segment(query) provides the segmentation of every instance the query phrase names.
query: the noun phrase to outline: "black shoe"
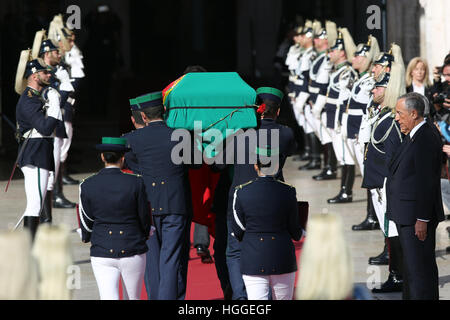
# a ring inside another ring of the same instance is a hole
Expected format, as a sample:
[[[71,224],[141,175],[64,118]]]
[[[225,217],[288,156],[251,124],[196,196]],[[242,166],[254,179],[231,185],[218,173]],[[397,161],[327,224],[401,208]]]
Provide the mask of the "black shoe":
[[[398,292],[402,292],[403,288],[403,281],[399,275],[395,273],[391,272],[390,273],[388,279],[385,283],[383,283],[379,289],[376,288],[372,289],[373,294],[374,293],[383,293]]]
[[[450,246],[446,248],[446,252],[449,253],[450,253]]]
[[[202,257],[207,255],[209,254],[209,250],[203,245],[198,245],[197,247],[196,245],[197,255],[198,256]]]
[[[58,194],[53,196],[53,208],[74,208],[76,207],[76,203],[71,202],[65,198],[63,194]]]
[[[318,181],[327,180],[331,180],[336,179],[337,175],[335,170],[334,172],[331,168],[325,168],[321,173],[312,177],[314,180]]]
[[[352,202],[352,194],[347,194],[345,190],[345,188],[342,188],[338,195],[333,198],[327,200],[328,203],[331,204],[349,203]]]
[[[63,175],[62,177],[62,181],[64,185],[76,185],[80,183],[79,180],[76,180],[72,178],[68,175]]]
[[[374,230],[380,229],[380,227],[378,221],[375,221],[369,218],[366,218],[363,222],[357,225],[353,225],[352,228],[353,231],[357,231]]]
[[[389,257],[388,252],[386,244],[385,247],[382,253],[379,255],[375,257],[370,257],[369,260],[369,264],[372,265],[388,265],[389,263]]]
[[[72,178],[68,175],[67,167],[66,162],[61,162],[60,166],[61,170],[60,173],[62,176],[62,183],[65,185],[72,185],[79,184],[79,181]]]
[[[303,154],[299,156],[299,161],[310,161],[311,159],[311,154],[308,152],[307,152],[303,153]]]
[[[320,159],[313,159],[305,165],[299,167],[298,169],[301,170],[314,170],[321,169],[321,163]]]

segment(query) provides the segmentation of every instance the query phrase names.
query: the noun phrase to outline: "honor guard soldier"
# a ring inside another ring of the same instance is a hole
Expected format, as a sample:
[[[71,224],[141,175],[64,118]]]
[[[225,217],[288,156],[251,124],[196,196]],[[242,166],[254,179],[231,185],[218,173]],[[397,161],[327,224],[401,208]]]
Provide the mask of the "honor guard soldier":
[[[327,98],[324,110],[323,121],[326,126],[321,130],[327,130],[332,139],[333,149],[337,159],[343,166],[341,180],[341,190],[337,196],[331,199],[328,199],[328,203],[351,202],[351,191],[354,179],[354,167],[349,167],[344,164],[343,142],[340,130],[340,123],[343,110],[343,105],[347,103],[352,85],[357,77],[357,73],[351,66],[350,61],[353,57],[356,47],[351,36],[346,28],[341,28],[338,33],[338,37],[335,43],[330,49],[330,61],[334,66],[330,78],[329,85],[327,91]]]
[[[393,58],[389,73],[382,74],[373,91],[374,102],[378,104],[380,109],[372,126],[370,141],[367,147],[365,155],[364,171],[362,187],[370,190],[375,212],[388,245],[389,269],[389,276],[387,281],[383,283],[380,289],[374,289],[374,292],[393,292],[402,290],[402,255],[396,225],[391,221],[386,218],[387,199],[386,188],[386,181],[389,174],[388,166],[391,160],[403,141],[403,137],[398,124],[395,120],[395,107],[398,97],[406,92],[405,79],[405,70],[400,47],[394,44],[392,48]]]
[[[258,148],[256,153],[259,158],[254,168],[258,175],[256,179],[233,188],[233,218],[231,226],[232,237],[240,241],[241,254],[240,263],[240,268],[249,300],[268,300],[270,288],[273,287],[272,296],[273,300],[292,300],[297,264],[294,245],[292,240],[300,240],[302,233],[299,221],[295,188],[276,179],[277,167],[269,168],[277,161],[278,154],[269,147],[265,148]]]
[[[19,154],[17,160],[17,165],[23,172],[27,203],[24,215],[24,227],[30,229],[33,239],[36,232],[42,212],[43,204],[46,194],[50,172],[54,171],[53,144],[54,133],[58,123],[62,118],[59,102],[59,96],[55,89],[47,87],[51,76],[47,65],[40,58],[28,61],[31,54],[30,50],[22,51],[16,75],[16,92],[21,95],[16,107],[17,132],[19,141]],[[46,86],[46,91],[42,92]]]
[[[148,248],[146,242],[149,236],[151,224],[151,216],[144,181],[142,176],[121,172],[124,160],[124,154],[128,149],[124,138],[102,137],[102,143],[95,147],[101,152],[101,158],[106,167],[93,175],[83,180],[80,185],[79,216],[81,230],[82,242],[91,242],[90,254],[92,266],[102,300],[119,300],[119,278],[123,280],[124,296],[134,300],[140,299]]]
[[[37,53],[51,69],[52,76],[50,82],[50,86],[57,90],[60,96],[59,104],[62,110],[64,121],[64,115],[66,111],[64,107],[70,92],[74,91],[67,71],[59,65],[61,61],[61,57],[58,44],[53,39],[46,39],[45,29],[36,33],[33,48],[33,54]],[[74,208],[75,204],[66,199],[63,193],[61,170],[61,157],[63,142],[67,138],[66,129],[63,121],[58,123],[54,143],[55,172],[50,177],[50,182],[48,186],[48,197],[45,201],[44,211],[47,222],[52,222],[51,203],[53,197],[53,207],[58,208]]]
[[[371,100],[371,91],[374,87],[375,81],[371,73],[371,66],[374,60],[378,56],[380,52],[377,39],[370,35],[367,44],[359,44],[352,63],[353,68],[359,73],[359,78],[353,86],[350,98],[347,104],[346,109],[343,115],[342,126],[342,132],[345,143],[351,155],[357,161],[361,174],[365,173],[363,163],[365,145],[360,143],[358,135],[363,117],[367,111],[367,107]],[[379,227],[373,207],[369,190],[368,193],[368,198],[366,219],[360,224],[352,226],[352,230],[373,230]]]
[[[260,143],[264,143],[264,148],[268,142],[272,148],[277,148],[279,153],[278,161],[279,159],[278,169],[275,175],[277,179],[284,180],[282,170],[286,158],[295,152],[296,145],[292,130],[285,126],[276,123],[276,119],[278,115],[281,102],[283,98],[283,93],[276,88],[264,87],[256,89],[257,97],[257,101],[260,105],[258,111],[262,116],[260,126],[256,132],[257,138],[262,134],[266,134],[267,138],[266,142],[262,142],[258,138],[257,147]],[[234,165],[234,169],[232,182],[228,197],[228,209],[227,220],[228,230],[230,231],[232,227],[233,215],[232,211],[233,203],[234,188],[239,185],[247,182],[257,177],[257,172],[253,169],[256,162],[255,150],[250,150],[250,146],[247,138],[245,146],[238,148],[239,137],[235,137]],[[233,300],[241,300],[247,298],[245,287],[240,270],[240,246],[238,241],[234,237],[228,236],[227,253],[227,262],[233,294]],[[245,153],[245,160],[242,164],[238,162],[238,151]]]
[[[368,106],[365,116],[363,116],[358,136],[359,143],[365,145],[365,150],[367,150],[367,146],[371,139],[372,128],[374,124],[378,119],[378,115],[381,109],[379,103],[373,102],[373,95],[371,95],[371,101]],[[385,73],[390,73],[394,57],[392,54],[392,47],[388,53],[380,53],[375,59],[372,69],[372,76],[374,79],[381,80]],[[389,261],[387,238],[382,252],[377,256],[369,258],[369,264],[374,265],[388,265]],[[377,221],[380,228],[384,227]],[[372,201],[372,197],[370,193],[370,197]],[[373,208],[374,212],[375,208]]]
[[[299,115],[299,123],[303,128],[306,136],[305,140],[311,151],[311,155],[307,164],[299,168],[306,169],[316,169],[320,168],[320,154],[318,141],[314,134],[314,125],[307,119],[306,114],[311,112],[304,109],[309,107],[307,105],[307,101],[310,95],[309,90],[309,73],[311,66],[317,55],[314,49],[314,30],[320,29],[320,23],[316,21],[314,23],[308,22],[302,30],[302,42],[304,51],[299,61],[299,65],[296,71],[297,79],[295,82],[296,98],[294,104],[294,112]]]
[[[289,75],[287,89],[289,99],[289,103],[292,109],[295,118],[295,122],[298,126],[303,128],[304,122],[304,115],[298,112],[298,110],[294,108],[295,98],[296,97],[295,82],[297,81],[298,77],[295,72],[299,65],[300,59],[304,51],[302,44],[302,34],[303,26],[298,26],[300,27],[295,28],[293,38],[294,44],[291,46],[287,55],[285,63],[289,71]],[[303,129],[298,128],[298,134],[296,134],[296,138],[298,146],[304,144],[304,150],[303,154],[296,155],[293,159],[295,161],[300,161],[309,160],[310,152],[310,147],[305,136]]]
[[[187,167],[183,164],[175,164],[171,159],[172,150],[179,142],[170,140],[174,129],[168,127],[163,120],[164,109],[161,92],[155,92],[136,98],[141,110],[141,115],[146,124],[144,128],[137,130],[127,138],[128,144],[131,148],[131,152],[137,159],[147,190],[147,194],[151,207],[154,225],[156,229],[155,234],[158,241],[159,250],[149,250],[148,259],[158,266],[158,270],[149,270],[148,262],[146,273],[156,273],[156,278],[150,285],[150,290],[157,291],[150,294],[158,299],[167,300],[184,299],[186,288],[186,278],[184,274],[180,275],[181,270],[187,270],[187,261],[184,250],[188,249],[188,232],[192,216],[192,211],[190,187],[187,172]]]
[[[313,180],[327,180],[336,178],[337,163],[332,144],[332,138],[328,130],[324,129],[324,121],[326,121],[326,115],[322,112],[326,102],[326,97],[332,65],[329,60],[328,53],[328,49],[335,43],[337,36],[337,31],[336,24],[330,21],[326,21],[326,28],[322,28],[318,34],[314,37],[315,48],[318,53],[317,57],[312,64],[310,71],[310,80],[309,91],[311,94],[310,99],[313,105],[312,112],[316,128],[315,132],[324,147],[323,149],[324,155],[324,168],[320,174],[313,176]]]

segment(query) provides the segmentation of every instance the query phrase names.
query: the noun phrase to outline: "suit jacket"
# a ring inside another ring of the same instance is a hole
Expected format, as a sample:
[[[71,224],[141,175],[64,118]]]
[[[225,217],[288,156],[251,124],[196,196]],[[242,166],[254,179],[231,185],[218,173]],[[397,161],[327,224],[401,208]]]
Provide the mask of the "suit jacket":
[[[20,97],[16,107],[16,119],[19,133],[23,138],[27,138],[27,132],[33,128],[43,136],[51,136],[57,125],[60,121],[52,117],[47,117],[43,107],[44,102],[41,97],[41,93],[29,87],[27,87]],[[27,165],[31,165],[54,172],[53,142],[54,138],[30,138],[27,143],[18,161],[18,166],[22,167]],[[21,149],[24,141],[22,140],[19,146],[19,150]]]
[[[273,275],[293,272],[297,270],[295,251],[292,239],[299,240],[302,234],[302,230],[299,223],[298,211],[295,188],[272,177],[259,177],[253,181],[235,188],[234,190],[232,230],[236,238],[241,241],[241,251],[240,258],[242,274],[251,275]]]
[[[153,215],[177,214],[184,215],[192,215],[190,188],[187,169],[184,164],[175,164],[172,160],[171,156],[172,152],[179,142],[171,140],[174,129],[170,128],[162,121],[150,122],[146,127],[133,131],[133,134],[126,137],[128,144],[131,148],[130,157],[135,157],[137,161],[144,180]]]
[[[444,214],[442,202],[440,182],[441,164],[441,155],[442,145],[430,124],[427,122],[417,130],[412,139],[407,136],[391,161],[389,167],[389,174],[387,182],[387,214],[389,219],[400,225],[411,225],[415,224],[417,219],[428,220],[435,222],[439,222],[444,220]]]
[[[96,174],[84,180],[80,185],[79,215],[83,242],[91,242],[92,246],[90,252],[91,256],[99,257],[118,258],[131,256],[144,253],[148,250],[146,243],[150,233],[151,219],[149,206],[142,177],[137,175],[124,173],[118,168],[106,168],[101,170]]]

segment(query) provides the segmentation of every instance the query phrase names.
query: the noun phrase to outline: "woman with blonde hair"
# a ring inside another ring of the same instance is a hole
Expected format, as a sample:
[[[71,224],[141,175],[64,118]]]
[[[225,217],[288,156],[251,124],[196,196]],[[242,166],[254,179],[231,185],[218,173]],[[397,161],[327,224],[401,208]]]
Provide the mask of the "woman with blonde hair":
[[[418,93],[428,98],[429,101],[432,101],[431,88],[432,84],[429,77],[429,68],[426,59],[419,57],[415,57],[409,62],[406,72],[406,89],[407,93],[414,92]]]
[[[353,281],[353,265],[351,255],[345,239],[342,219],[338,215],[332,214],[313,215],[308,222],[306,239],[302,251],[299,262],[299,274],[297,283],[295,296],[297,300],[338,300],[368,298],[364,293],[360,293],[359,287],[354,288]]]
[[[5,231],[0,234],[0,250],[2,253],[2,258],[0,261],[0,300],[34,300],[38,298],[38,279],[37,266],[31,254],[31,234],[27,231],[17,231],[15,232]]]
[[[72,292],[68,285],[68,269],[72,264],[72,259],[69,235],[69,229],[64,225],[58,225],[42,224],[38,230],[32,251],[32,253],[38,263],[40,280],[39,285],[39,299],[44,300],[70,300],[72,296]]]

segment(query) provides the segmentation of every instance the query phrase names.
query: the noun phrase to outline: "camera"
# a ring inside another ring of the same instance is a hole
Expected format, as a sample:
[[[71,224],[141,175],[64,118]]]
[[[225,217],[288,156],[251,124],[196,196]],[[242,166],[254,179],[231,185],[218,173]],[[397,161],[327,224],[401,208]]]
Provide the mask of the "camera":
[[[445,100],[450,98],[450,90],[449,85],[447,82],[443,84],[443,87],[442,92],[438,93],[438,95],[437,96],[433,98],[433,103],[436,104],[440,105],[442,106],[445,101]]]

